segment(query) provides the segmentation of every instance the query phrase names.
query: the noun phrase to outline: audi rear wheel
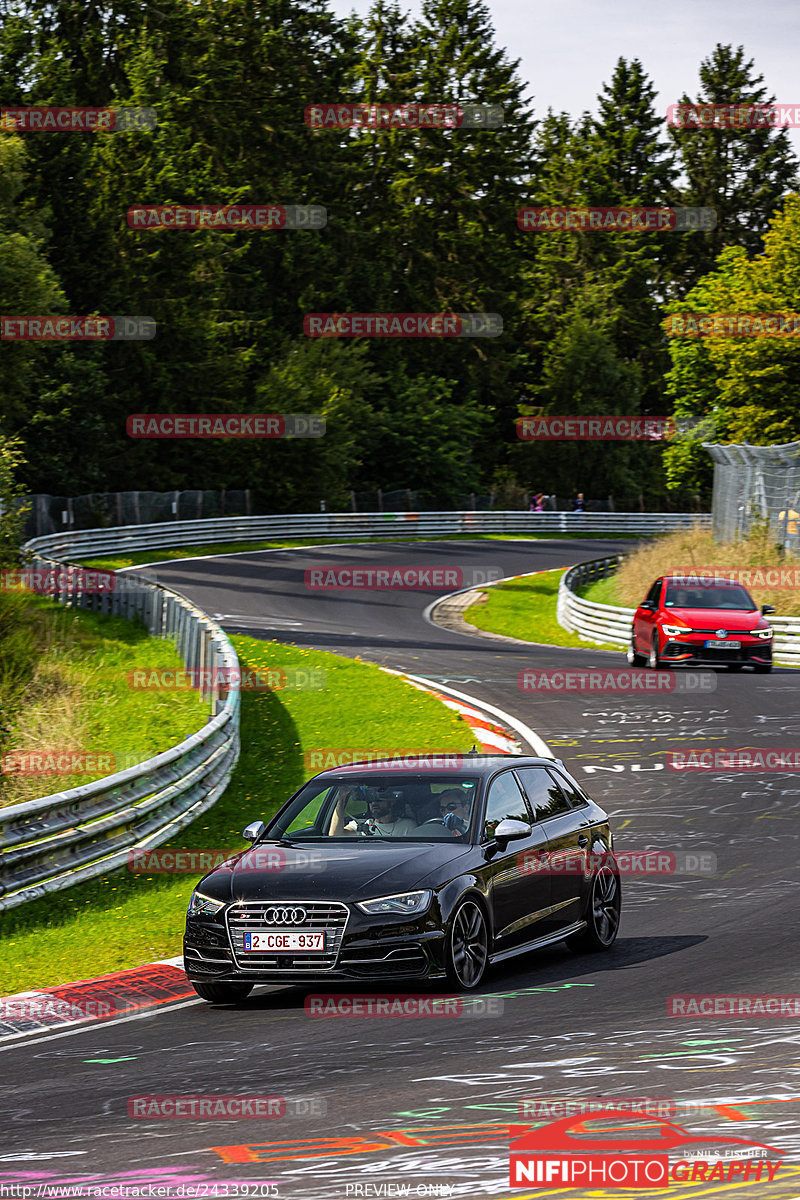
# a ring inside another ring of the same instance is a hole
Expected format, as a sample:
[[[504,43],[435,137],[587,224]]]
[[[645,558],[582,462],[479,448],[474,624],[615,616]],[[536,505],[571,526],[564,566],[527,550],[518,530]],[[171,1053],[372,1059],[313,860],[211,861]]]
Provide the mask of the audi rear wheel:
[[[568,947],[577,952],[598,952],[610,949],[617,937],[621,914],[621,892],[620,879],[616,869],[609,865],[603,865],[597,872],[593,880],[588,911],[586,928],[566,939]]]

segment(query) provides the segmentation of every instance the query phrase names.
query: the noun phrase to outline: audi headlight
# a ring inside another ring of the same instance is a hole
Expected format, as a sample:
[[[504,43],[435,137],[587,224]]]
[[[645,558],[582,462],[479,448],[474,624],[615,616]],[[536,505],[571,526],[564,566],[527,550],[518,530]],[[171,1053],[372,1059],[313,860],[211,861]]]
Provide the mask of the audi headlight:
[[[751,631],[750,630],[750,635],[758,638],[762,640],[771,640],[773,636],[773,629],[756,629]]]
[[[691,628],[684,625],[669,625],[665,624],[661,626],[663,633],[669,637],[676,637],[682,635],[680,634],[691,632]]]
[[[214,915],[224,907],[224,903],[208,897],[198,891],[194,891],[191,897],[188,908],[188,916],[205,915]]]
[[[425,911],[430,903],[432,895],[431,890],[420,890],[357,903],[357,907],[369,915],[390,914],[414,915]]]

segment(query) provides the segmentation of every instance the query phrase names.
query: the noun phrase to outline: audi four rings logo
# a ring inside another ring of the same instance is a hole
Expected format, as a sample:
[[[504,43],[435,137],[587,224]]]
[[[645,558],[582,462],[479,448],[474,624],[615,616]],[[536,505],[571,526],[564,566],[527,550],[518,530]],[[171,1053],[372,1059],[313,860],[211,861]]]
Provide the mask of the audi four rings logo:
[[[306,919],[306,910],[301,907],[275,907],[265,910],[263,919],[268,923],[275,924],[302,924]]]

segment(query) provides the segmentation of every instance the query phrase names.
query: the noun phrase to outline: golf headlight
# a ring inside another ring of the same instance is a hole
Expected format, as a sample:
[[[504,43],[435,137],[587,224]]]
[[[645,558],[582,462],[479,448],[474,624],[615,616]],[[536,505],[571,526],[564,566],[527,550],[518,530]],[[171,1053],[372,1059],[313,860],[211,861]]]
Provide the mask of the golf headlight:
[[[205,915],[214,915],[224,907],[224,903],[206,896],[199,892],[195,891],[191,897],[188,908],[188,916]]]
[[[357,907],[369,915],[390,914],[397,914],[414,915],[422,912],[429,906],[433,892],[429,890],[421,890],[357,903]]]
[[[669,637],[677,637],[684,633],[691,632],[690,627],[683,625],[669,625],[665,624],[661,627],[663,633]]]
[[[771,640],[773,636],[773,629],[756,629],[751,631],[750,630],[750,635],[766,641],[767,640]]]

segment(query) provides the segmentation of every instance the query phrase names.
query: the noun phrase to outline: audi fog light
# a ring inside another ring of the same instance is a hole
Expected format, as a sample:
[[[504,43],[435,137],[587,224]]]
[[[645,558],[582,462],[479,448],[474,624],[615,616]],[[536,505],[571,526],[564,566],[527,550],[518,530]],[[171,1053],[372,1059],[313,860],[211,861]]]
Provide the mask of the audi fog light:
[[[421,890],[413,892],[385,897],[357,903],[357,907],[367,914],[402,914],[411,915],[423,912],[429,906],[433,892],[429,890]]]

